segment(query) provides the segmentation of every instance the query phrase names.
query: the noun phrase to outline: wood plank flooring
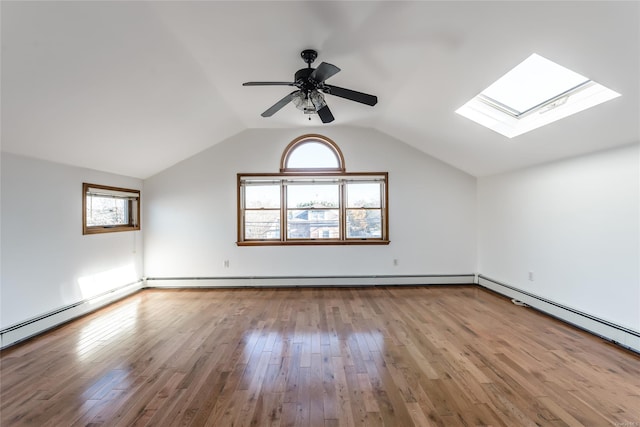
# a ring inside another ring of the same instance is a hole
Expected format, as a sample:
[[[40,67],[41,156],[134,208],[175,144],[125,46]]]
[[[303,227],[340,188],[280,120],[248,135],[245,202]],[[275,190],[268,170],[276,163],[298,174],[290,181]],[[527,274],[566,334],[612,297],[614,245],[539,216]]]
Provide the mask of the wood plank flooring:
[[[21,425],[58,426],[503,426],[599,426],[640,427],[640,357],[572,327],[474,286],[424,287],[326,288],[181,290],[147,290],[1,353],[0,424],[4,427]]]

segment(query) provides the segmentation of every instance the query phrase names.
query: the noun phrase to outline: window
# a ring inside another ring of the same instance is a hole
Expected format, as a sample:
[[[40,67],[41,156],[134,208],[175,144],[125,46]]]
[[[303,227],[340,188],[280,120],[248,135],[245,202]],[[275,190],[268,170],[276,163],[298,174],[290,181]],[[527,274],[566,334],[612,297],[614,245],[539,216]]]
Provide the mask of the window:
[[[340,150],[334,142],[320,135],[306,135],[293,141],[285,150],[281,160],[280,173],[248,174],[238,174],[238,245],[337,244],[388,244],[387,184],[389,175],[385,172],[345,173],[344,159]]]
[[[577,73],[536,54],[533,54],[455,112],[510,138],[514,137],[581,111],[621,95]]]
[[[83,183],[83,234],[89,234],[135,230],[140,230],[140,191],[136,190]]]
[[[311,171],[315,172],[322,171],[326,172],[333,171],[345,172],[343,155],[335,143],[329,139],[320,135],[306,135],[293,140],[285,149],[281,161],[280,172],[306,172]]]

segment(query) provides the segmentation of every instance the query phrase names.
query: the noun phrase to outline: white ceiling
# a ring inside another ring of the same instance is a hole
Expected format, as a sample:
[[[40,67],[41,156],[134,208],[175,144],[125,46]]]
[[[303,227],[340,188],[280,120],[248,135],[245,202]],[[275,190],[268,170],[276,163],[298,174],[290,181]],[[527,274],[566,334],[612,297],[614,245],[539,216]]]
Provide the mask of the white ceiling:
[[[2,151],[142,178],[146,178],[245,129],[321,125],[316,116],[312,122],[290,104],[268,119],[259,114],[291,90],[287,87],[242,87],[244,81],[261,80],[291,81],[296,70],[305,66],[298,53],[307,47],[320,51],[315,66],[324,60],[343,69],[327,83],[377,95],[378,105],[370,107],[327,95],[327,101],[337,120],[325,126],[357,126],[377,129],[478,177],[611,147],[640,141],[640,2],[479,2],[359,2],[266,1],[252,2],[1,2],[2,46],[1,68]],[[622,94],[619,98],[510,140],[454,113],[457,108],[535,51]]]

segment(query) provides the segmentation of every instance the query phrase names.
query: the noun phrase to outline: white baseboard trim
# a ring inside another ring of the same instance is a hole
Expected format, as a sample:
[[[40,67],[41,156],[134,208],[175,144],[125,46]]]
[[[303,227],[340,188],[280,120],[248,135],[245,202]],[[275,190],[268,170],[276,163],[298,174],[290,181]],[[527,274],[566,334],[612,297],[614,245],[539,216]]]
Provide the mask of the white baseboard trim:
[[[109,291],[85,300],[80,301],[22,322],[18,324],[8,327],[0,331],[0,350],[8,347],[82,316],[130,295],[144,288],[144,282],[141,278],[140,280]]]
[[[476,283],[480,286],[500,294],[523,302],[535,309],[640,354],[640,332],[624,327],[551,301],[482,275],[469,274],[447,275],[438,275],[329,276],[305,276],[299,277],[287,276],[233,277],[183,277],[149,278],[132,283],[86,300],[81,301],[0,330],[0,349],[6,348],[96,310],[145,288],[209,288],[274,287],[329,287],[372,286],[465,285]]]
[[[505,296],[516,299],[525,303],[529,306],[560,320],[573,325],[588,332],[635,352],[640,353],[640,332],[624,327],[594,316],[552,301],[482,275],[478,275],[478,284],[483,287]]]
[[[383,275],[361,276],[276,276],[232,277],[146,277],[146,286],[150,288],[215,288],[238,287],[320,287],[325,286],[329,287],[366,286],[419,285],[437,285],[474,284],[475,274],[463,274],[451,275],[446,274],[442,275]]]

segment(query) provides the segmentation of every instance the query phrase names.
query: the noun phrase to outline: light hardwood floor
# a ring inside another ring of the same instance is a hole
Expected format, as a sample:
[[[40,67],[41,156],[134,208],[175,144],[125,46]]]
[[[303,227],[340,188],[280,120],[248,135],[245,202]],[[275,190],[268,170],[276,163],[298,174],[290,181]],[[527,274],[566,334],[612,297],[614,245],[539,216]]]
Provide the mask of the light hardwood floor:
[[[69,426],[73,425],[186,426],[349,426],[353,425],[390,426],[601,426],[640,427],[640,357],[572,327],[474,286],[420,287],[324,288],[206,290],[147,290],[1,353],[1,425]]]

